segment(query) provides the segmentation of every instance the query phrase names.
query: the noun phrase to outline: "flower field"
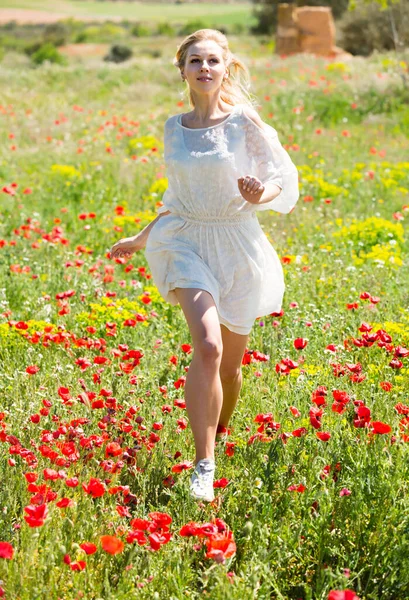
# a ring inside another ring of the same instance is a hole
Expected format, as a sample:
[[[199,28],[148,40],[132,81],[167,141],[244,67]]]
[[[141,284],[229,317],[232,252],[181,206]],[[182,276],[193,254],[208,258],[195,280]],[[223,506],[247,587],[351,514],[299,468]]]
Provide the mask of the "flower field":
[[[110,259],[109,250],[119,238],[133,235],[154,219],[167,183],[163,152],[163,125],[169,115],[190,110],[172,60],[177,44],[171,39],[160,59],[144,55],[119,66],[92,59],[34,68],[17,58],[0,63],[0,374],[0,598],[11,600],[107,600],[154,599],[407,600],[409,596],[409,107],[409,53],[397,57],[392,53],[332,63],[315,57],[276,57],[245,36],[231,39],[231,47],[248,65],[263,120],[277,129],[280,140],[299,169],[300,199],[292,214],[259,213],[260,224],[282,260],[287,288],[281,312],[258,318],[243,358],[243,388],[226,436],[216,443],[216,501],[204,504],[190,498],[188,480],[193,467],[194,447],[182,392],[192,355],[191,339],[181,308],[164,302],[154,284],[143,251],[128,258]]]

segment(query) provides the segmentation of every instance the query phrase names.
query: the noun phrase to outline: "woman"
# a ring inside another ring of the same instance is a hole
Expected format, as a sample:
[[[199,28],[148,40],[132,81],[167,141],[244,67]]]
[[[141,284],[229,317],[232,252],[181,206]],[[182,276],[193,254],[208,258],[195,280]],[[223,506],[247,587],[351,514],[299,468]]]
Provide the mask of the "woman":
[[[282,267],[276,252],[265,236],[256,216],[256,211],[269,209],[284,213],[290,212],[298,200],[298,173],[289,156],[279,142],[276,131],[261,120],[246,89],[249,85],[248,71],[242,62],[230,52],[226,37],[218,30],[202,29],[188,36],[178,48],[174,62],[188,86],[191,112],[172,116],[165,123],[165,160],[167,167],[168,185],[158,217],[136,236],[120,240],[111,248],[111,257],[127,256],[146,246],[146,257],[155,283],[165,300],[173,305],[180,304],[186,318],[195,351],[185,381],[185,401],[196,448],[195,469],[190,482],[191,496],[208,501],[214,500],[213,481],[215,468],[214,453],[216,433],[225,432],[237,402],[242,382],[241,363],[255,318],[280,310],[285,287]],[[240,75],[245,75],[245,87],[240,83]]]

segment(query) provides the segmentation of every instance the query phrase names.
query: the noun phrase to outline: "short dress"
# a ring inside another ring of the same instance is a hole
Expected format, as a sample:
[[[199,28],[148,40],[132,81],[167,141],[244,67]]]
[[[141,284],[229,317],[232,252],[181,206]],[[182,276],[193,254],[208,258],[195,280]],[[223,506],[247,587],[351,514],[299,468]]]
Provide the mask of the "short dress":
[[[257,210],[270,210],[289,214],[299,199],[298,172],[290,157],[280,143],[275,129],[264,123],[263,130],[246,115],[243,104],[237,104],[221,123],[205,128],[193,129],[182,126],[180,113],[167,118],[164,129],[164,154],[168,185],[157,213],[171,211],[156,222],[150,231],[145,250],[145,255],[155,284],[165,301],[173,305],[178,304],[175,288],[199,288],[211,294],[217,309],[219,322],[235,333],[246,335],[250,333],[255,319],[281,310],[285,287],[283,270],[278,255],[262,230],[256,214]],[[239,191],[238,179],[247,175],[256,176],[265,184],[271,180],[281,188],[280,195],[268,203],[254,205],[244,199]]]

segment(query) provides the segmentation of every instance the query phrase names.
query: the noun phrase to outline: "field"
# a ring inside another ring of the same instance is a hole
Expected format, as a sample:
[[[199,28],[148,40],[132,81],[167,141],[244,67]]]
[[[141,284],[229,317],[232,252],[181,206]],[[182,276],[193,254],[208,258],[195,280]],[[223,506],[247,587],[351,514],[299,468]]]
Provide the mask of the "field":
[[[263,120],[274,126],[299,171],[301,198],[291,215],[260,211],[258,219],[284,265],[286,289],[282,312],[257,319],[243,361],[243,390],[227,438],[216,443],[216,502],[206,505],[190,499],[188,483],[195,451],[184,402],[183,387],[192,356],[190,336],[182,311],[165,303],[155,287],[143,251],[127,259],[110,260],[108,252],[117,239],[136,233],[153,219],[167,185],[163,151],[163,125],[169,115],[190,110],[177,69],[171,65],[178,40],[161,39],[157,57],[149,54],[151,39],[138,40],[137,55],[123,64],[106,64],[101,57],[70,58],[65,66],[45,64],[34,68],[27,56],[7,53],[0,64],[0,378],[0,596],[10,600],[250,599],[311,600],[407,600],[409,596],[409,248],[408,239],[409,205],[409,54],[383,53],[336,63],[306,55],[279,59],[255,38],[230,36],[231,49],[248,65]]]
[[[252,20],[251,14],[252,10],[252,2],[236,3],[226,3],[216,4],[212,3],[190,4],[168,4],[153,2],[146,3],[134,2],[108,2],[76,0],[60,0],[56,2],[49,0],[17,0],[13,3],[8,0],[0,0],[0,23],[15,19],[20,22],[48,22],[52,19],[74,18],[84,20],[95,20],[100,19],[121,20],[121,19],[156,22],[160,21],[175,22],[183,22],[189,19],[200,18],[205,16],[212,19],[215,24],[247,23]]]

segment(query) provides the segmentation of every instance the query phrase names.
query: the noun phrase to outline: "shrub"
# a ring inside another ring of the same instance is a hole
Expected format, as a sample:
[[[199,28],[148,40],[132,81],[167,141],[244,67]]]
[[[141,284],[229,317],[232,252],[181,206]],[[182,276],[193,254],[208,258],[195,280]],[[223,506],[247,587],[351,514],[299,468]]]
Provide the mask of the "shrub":
[[[132,55],[132,49],[127,46],[121,45],[113,45],[110,50],[108,54],[104,57],[104,61],[119,63],[123,62],[129,59]]]
[[[33,63],[38,65],[44,62],[49,61],[47,62],[63,65],[65,65],[67,62],[66,58],[59,53],[56,47],[52,44],[48,42],[43,44],[31,55],[31,59]]]
[[[150,29],[146,26],[140,23],[135,23],[137,24],[134,24],[131,30],[131,34],[135,37],[147,37],[151,35],[152,33]]]
[[[181,27],[178,33],[180,35],[190,35],[191,33],[200,29],[204,29],[209,27],[209,23],[203,20],[199,19],[194,19],[196,20],[189,21]]]
[[[345,14],[339,24],[340,36],[340,45],[350,54],[368,56],[375,50],[381,51],[395,49],[395,41],[397,49],[409,46],[409,28],[407,24],[409,20],[409,5],[406,0],[402,0],[392,5],[386,10],[381,10],[379,6],[375,4],[368,5],[358,4],[356,9]],[[396,39],[394,39],[392,22],[396,30]]]
[[[44,43],[48,42],[56,46],[61,46],[67,43],[69,36],[69,32],[66,25],[60,22],[49,24],[45,27],[43,35]]]
[[[88,26],[78,33],[75,40],[77,43],[92,42],[96,42],[101,43],[105,42],[109,43],[110,42],[126,36],[127,32],[125,28],[110,22],[106,22],[101,25],[97,24]]]
[[[163,22],[158,24],[156,32],[156,35],[173,36],[176,34],[175,30],[170,24],[166,22]]]

